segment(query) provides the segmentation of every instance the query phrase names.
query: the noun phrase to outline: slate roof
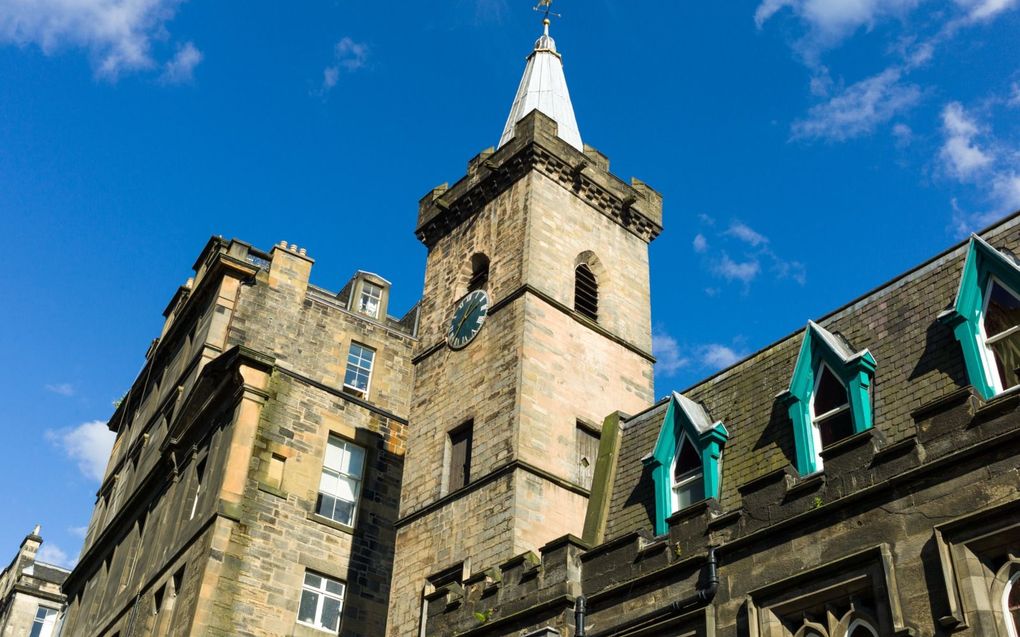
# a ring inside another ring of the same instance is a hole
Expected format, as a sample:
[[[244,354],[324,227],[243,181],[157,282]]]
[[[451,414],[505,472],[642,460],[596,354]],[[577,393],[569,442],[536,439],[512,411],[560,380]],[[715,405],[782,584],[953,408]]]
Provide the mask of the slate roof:
[[[912,412],[968,384],[962,353],[949,327],[936,317],[954,302],[967,249],[966,241],[817,321],[849,355],[868,348],[878,362],[873,389],[874,425],[891,445],[916,433]],[[733,510],[742,506],[738,487],[775,470],[794,464],[793,430],[785,407],[778,398],[789,386],[803,336],[803,328],[681,393],[704,407],[713,418],[723,422],[731,435],[722,455],[722,489],[720,504],[723,510]],[[654,532],[653,488],[651,476],[640,460],[653,451],[667,406],[665,399],[648,410],[623,422],[614,483],[611,489],[605,540],[609,540],[632,531]],[[980,233],[981,237],[996,248],[1015,254],[1020,246],[1020,211]]]

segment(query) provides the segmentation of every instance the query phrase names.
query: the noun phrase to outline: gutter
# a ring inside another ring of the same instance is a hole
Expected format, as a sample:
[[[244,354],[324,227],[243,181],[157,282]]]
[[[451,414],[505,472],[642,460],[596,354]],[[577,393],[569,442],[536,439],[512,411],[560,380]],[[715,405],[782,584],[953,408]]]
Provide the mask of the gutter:
[[[612,628],[590,634],[586,632],[585,623],[587,612],[587,600],[583,595],[578,597],[575,602],[575,637],[609,637],[623,633],[631,629],[671,615],[679,614],[693,607],[710,604],[713,600],[717,592],[719,581],[717,570],[718,563],[715,552],[715,547],[709,547],[707,556],[705,576],[706,584],[703,588],[700,584],[693,594],[675,601],[667,605],[626,621]]]

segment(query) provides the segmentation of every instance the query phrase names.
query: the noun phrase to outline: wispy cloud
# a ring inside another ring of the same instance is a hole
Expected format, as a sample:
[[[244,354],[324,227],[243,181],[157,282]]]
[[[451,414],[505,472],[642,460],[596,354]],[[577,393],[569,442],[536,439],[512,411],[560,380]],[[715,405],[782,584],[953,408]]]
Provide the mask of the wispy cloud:
[[[659,328],[653,331],[652,346],[653,354],[656,358],[656,372],[668,377],[675,375],[679,370],[689,365],[690,360],[681,354],[680,347],[675,338]]]
[[[706,238],[703,234],[699,233],[693,238],[692,246],[695,252],[700,253],[704,253],[708,248],[708,243]]]
[[[791,139],[842,141],[872,133],[880,125],[884,124],[917,104],[923,95],[919,86],[902,82],[902,71],[895,67],[891,67],[878,74],[850,85],[827,101],[811,107],[806,117],[794,122],[791,129]]]
[[[102,421],[90,421],[74,427],[47,431],[45,435],[50,442],[58,447],[72,460],[76,462],[79,469],[84,476],[98,482],[102,480],[113,443],[116,435],[108,429],[106,423]]]
[[[69,383],[58,383],[56,384],[47,384],[44,386],[47,391],[65,397],[72,397],[75,393],[75,387]]]
[[[943,108],[942,119],[943,141],[939,156],[944,173],[961,183],[974,185],[982,194],[990,209],[982,210],[965,210],[955,198],[952,202],[953,210],[952,229],[958,235],[964,235],[987,225],[1006,214],[1020,208],[1020,152],[993,137],[988,127],[982,126],[978,119],[958,102],[950,102]]]
[[[724,234],[734,237],[754,247],[769,243],[769,239],[742,222],[738,221],[733,221],[728,229]]]
[[[7,0],[0,3],[0,42],[22,46],[35,45],[48,55],[70,48],[84,49],[90,56],[96,77],[114,82],[124,73],[152,69],[159,65],[153,54],[153,43],[158,40],[167,40],[168,34],[167,25],[173,18],[182,0]]]
[[[354,41],[350,36],[345,36],[334,46],[333,59],[332,63],[323,70],[323,76],[320,93],[325,94],[335,87],[339,80],[341,72],[353,73],[366,65],[369,53],[368,44]]]
[[[666,378],[674,377],[683,368],[694,367],[701,371],[715,371],[732,365],[745,357],[746,353],[737,347],[718,343],[699,344],[683,346],[660,325],[653,331],[653,354],[657,357],[656,374]]]
[[[36,556],[38,561],[67,568],[71,568],[77,563],[77,559],[73,559],[61,548],[53,543],[44,541],[39,550]]]
[[[161,76],[161,81],[167,84],[179,84],[192,82],[194,78],[194,69],[203,59],[203,53],[190,41],[178,47],[175,57],[165,63],[163,72]]]
[[[83,539],[86,537],[88,530],[88,526],[81,526],[77,527],[70,527],[67,531],[76,537]]]
[[[742,261],[734,261],[725,251],[713,265],[713,272],[718,276],[728,281],[740,281],[746,285],[751,283],[761,272],[761,266],[759,261],[754,258]]]
[[[494,23],[501,23],[508,12],[509,8],[506,0],[473,0],[475,7],[475,24]]]

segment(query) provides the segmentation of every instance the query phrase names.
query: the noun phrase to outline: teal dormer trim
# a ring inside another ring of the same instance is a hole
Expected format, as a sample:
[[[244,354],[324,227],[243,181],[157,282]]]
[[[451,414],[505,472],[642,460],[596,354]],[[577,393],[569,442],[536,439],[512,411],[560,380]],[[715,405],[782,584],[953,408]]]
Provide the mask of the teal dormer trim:
[[[1014,292],[1020,292],[1020,266],[1010,257],[996,249],[978,236],[972,234],[968,244],[968,250],[956,298],[952,308],[941,313],[938,318],[952,328],[955,336],[961,347],[969,382],[985,400],[990,399],[1000,391],[995,364],[986,345],[982,321],[986,296],[992,276]]]
[[[793,424],[797,472],[802,476],[816,473],[822,469],[819,438],[815,434],[811,410],[811,398],[816,385],[816,375],[820,373],[823,365],[828,366],[844,385],[847,391],[854,433],[866,431],[873,426],[871,392],[876,365],[875,359],[867,349],[856,352],[842,339],[826,330],[812,320],[805,330],[799,354],[792,377],[789,389],[778,396],[787,403],[790,418]]]
[[[671,396],[654,451],[643,459],[644,464],[651,469],[655,493],[655,531],[658,536],[668,531],[666,520],[673,512],[673,481],[672,470],[675,457],[679,451],[681,439],[686,436],[702,460],[704,498],[719,499],[721,480],[721,454],[730,434],[722,422],[713,422],[702,406],[675,391]]]

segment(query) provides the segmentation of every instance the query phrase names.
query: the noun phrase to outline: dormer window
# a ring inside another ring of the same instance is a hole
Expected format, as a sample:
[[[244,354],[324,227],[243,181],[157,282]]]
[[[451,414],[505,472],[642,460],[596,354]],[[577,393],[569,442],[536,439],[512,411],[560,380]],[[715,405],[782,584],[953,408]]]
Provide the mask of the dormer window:
[[[811,400],[811,414],[819,449],[824,448],[852,434],[853,430],[852,416],[846,388],[843,383],[833,372],[829,366],[823,363],[820,368]]]
[[[971,235],[956,298],[952,307],[939,314],[939,320],[951,327],[962,352],[970,385],[986,400],[1004,391],[1020,385],[1018,370],[1020,366],[1020,263],[1011,255],[997,249],[976,235]]]
[[[668,532],[667,520],[672,514],[707,499],[719,499],[721,491],[721,459],[723,448],[730,434],[721,421],[713,421],[701,405],[681,394],[674,392],[669,402],[654,450],[642,462],[651,473],[654,490],[656,536]]]
[[[382,295],[382,288],[368,281],[362,281],[361,291],[358,306],[359,312],[373,318],[378,318]]]
[[[701,456],[685,434],[681,439],[680,450],[676,455],[671,473],[673,477],[672,493],[673,497],[673,510],[677,511],[703,499],[704,499],[704,472]]]
[[[800,475],[808,475],[822,470],[821,451],[826,447],[852,435],[866,431],[872,427],[872,406],[871,389],[877,364],[868,349],[855,351],[846,340],[809,320],[791,379],[789,390],[782,392],[777,398],[786,403],[793,428],[797,469]]]
[[[982,326],[988,366],[994,373],[992,380],[997,382],[996,390],[1002,391],[1020,384],[1020,378],[1017,373],[1020,366],[1020,299],[1017,294],[994,278],[990,276],[982,316]]]
[[[575,268],[575,293],[574,308],[577,312],[593,321],[597,321],[598,315],[598,286],[596,278],[590,267],[584,262]]]

